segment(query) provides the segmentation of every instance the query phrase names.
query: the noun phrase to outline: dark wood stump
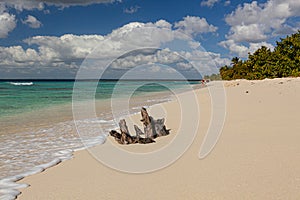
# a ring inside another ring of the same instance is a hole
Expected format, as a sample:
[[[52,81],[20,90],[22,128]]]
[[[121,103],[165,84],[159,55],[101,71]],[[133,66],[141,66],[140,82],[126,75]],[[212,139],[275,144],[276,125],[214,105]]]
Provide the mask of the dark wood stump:
[[[134,127],[136,134],[135,136],[131,136],[128,130],[125,119],[121,119],[119,123],[119,125],[121,133],[117,132],[118,131],[112,130],[110,131],[110,135],[115,138],[116,141],[120,144],[136,144],[134,143],[146,144],[155,142],[155,138],[162,136],[168,135],[170,131],[170,129],[166,129],[166,126],[164,125],[165,119],[159,119],[155,120],[150,116],[145,108],[141,108],[141,113],[142,117],[141,122],[143,122],[144,130],[144,134],[138,126],[134,125]],[[145,137],[141,137],[141,135],[145,135]]]

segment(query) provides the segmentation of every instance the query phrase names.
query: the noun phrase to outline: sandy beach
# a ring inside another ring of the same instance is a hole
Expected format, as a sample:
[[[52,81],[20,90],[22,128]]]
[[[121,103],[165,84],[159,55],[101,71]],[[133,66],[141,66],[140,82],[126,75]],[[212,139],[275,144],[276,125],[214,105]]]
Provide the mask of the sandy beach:
[[[107,167],[100,162],[87,150],[78,151],[74,153],[74,158],[48,169],[41,173],[24,178],[19,182],[30,184],[28,188],[22,189],[18,199],[42,200],[59,199],[177,199],[265,199],[298,199],[300,195],[300,150],[299,146],[300,136],[300,110],[299,106],[300,98],[300,78],[287,78],[281,79],[254,81],[239,80],[224,82],[226,94],[226,118],[222,133],[217,144],[211,153],[203,159],[199,159],[199,150],[210,125],[211,109],[211,101],[208,88],[196,90],[198,104],[201,111],[197,130],[180,129],[181,113],[179,102],[175,101],[159,104],[148,110],[155,119],[165,115],[167,127],[172,129],[170,135],[157,139],[156,144],[142,145],[132,145],[119,147],[128,151],[137,152],[149,152],[162,148],[172,141],[177,135],[189,131],[196,131],[196,136],[191,146],[177,161],[165,168],[150,173],[134,174],[121,172]],[[141,125],[139,121],[140,115],[130,116],[129,128],[133,123]],[[193,120],[184,120],[187,127],[193,127]],[[93,148],[92,152],[101,152],[101,145]],[[110,136],[104,146],[109,143],[116,144]],[[182,95],[183,101],[190,101]]]

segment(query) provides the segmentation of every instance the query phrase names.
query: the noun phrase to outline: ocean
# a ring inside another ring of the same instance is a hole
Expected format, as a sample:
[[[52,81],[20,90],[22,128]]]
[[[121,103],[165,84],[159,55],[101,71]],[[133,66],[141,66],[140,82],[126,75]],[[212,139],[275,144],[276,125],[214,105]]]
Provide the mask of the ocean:
[[[96,112],[96,118],[81,118],[79,125],[90,133],[86,138],[80,138],[76,131],[72,110],[72,98],[74,81],[0,81],[0,189],[0,199],[14,199],[19,193],[18,189],[27,186],[14,183],[18,180],[31,174],[37,173],[47,168],[72,157],[72,152],[105,142],[108,132],[112,129],[117,128],[117,122],[111,111],[111,103],[112,99],[116,102],[120,99],[129,97],[129,104],[127,108],[118,108],[118,117],[134,113],[139,112],[142,106],[150,106],[159,103],[169,101],[175,98],[174,92],[185,91],[187,86],[199,86],[198,81],[104,81],[98,82],[94,95]],[[91,83],[90,81],[80,81],[83,90],[89,90]],[[99,135],[99,123],[103,132]],[[84,146],[81,140],[84,140]]]

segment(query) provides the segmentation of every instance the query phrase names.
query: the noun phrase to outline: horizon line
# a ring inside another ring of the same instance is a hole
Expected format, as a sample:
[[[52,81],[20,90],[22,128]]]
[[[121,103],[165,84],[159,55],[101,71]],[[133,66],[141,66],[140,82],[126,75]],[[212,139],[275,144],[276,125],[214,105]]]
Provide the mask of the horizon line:
[[[202,79],[0,79],[0,81],[200,81],[204,79]]]

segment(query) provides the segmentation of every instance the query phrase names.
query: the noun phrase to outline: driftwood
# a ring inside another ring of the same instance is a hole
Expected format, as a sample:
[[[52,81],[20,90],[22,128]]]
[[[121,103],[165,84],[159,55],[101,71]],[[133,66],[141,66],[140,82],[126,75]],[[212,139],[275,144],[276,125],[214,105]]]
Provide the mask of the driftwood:
[[[128,128],[124,119],[120,119],[119,125],[121,133],[117,132],[118,131],[112,130],[110,131],[110,135],[115,138],[116,141],[120,144],[133,144],[137,143],[144,144],[151,143],[155,142],[155,138],[162,136],[168,135],[170,130],[171,129],[166,129],[166,127],[164,124],[165,121],[163,117],[163,119],[158,119],[156,120],[149,116],[146,109],[142,107],[141,113],[142,117],[141,122],[143,122],[144,128],[144,134],[138,126],[134,125],[134,127],[136,134],[135,136],[131,136],[128,130]],[[141,135],[145,135],[145,137],[141,137]]]
[[[162,119],[155,120],[150,116],[148,114],[146,109],[144,108],[142,108],[141,113],[142,117],[141,121],[143,122],[145,135],[146,138],[153,138],[153,139],[160,136],[164,136],[169,134],[169,130],[167,130],[164,124],[164,118]]]
[[[148,114],[145,108],[142,108],[141,113],[142,117],[141,122],[143,122],[144,128],[144,133],[146,138],[154,138],[155,133],[154,135],[153,123],[150,123],[153,121]]]

